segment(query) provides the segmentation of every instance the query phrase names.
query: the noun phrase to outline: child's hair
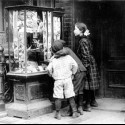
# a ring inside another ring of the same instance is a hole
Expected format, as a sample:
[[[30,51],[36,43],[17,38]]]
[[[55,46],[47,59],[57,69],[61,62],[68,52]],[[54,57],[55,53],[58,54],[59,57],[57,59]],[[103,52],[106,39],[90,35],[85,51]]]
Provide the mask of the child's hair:
[[[82,31],[83,35],[84,33],[87,29],[87,28],[86,24],[85,24],[81,22],[78,22],[75,24],[80,31]]]
[[[62,43],[64,47],[65,45],[66,47],[66,41],[65,41],[61,39],[59,40],[55,40],[58,42]]]

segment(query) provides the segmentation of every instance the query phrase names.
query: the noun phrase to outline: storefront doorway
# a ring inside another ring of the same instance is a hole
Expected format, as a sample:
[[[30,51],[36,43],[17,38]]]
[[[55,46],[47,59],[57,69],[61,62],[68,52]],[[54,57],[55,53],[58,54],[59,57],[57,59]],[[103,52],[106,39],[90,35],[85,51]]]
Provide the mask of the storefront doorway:
[[[93,42],[94,48],[94,55],[96,59],[100,71],[101,77],[101,79],[100,94],[105,97],[124,98],[125,96],[125,34],[125,5],[125,1],[118,1],[114,0],[116,1],[102,1],[90,2],[77,1],[74,3],[75,7],[75,19],[74,23],[78,21],[81,21],[86,23],[91,34],[91,38]],[[75,40],[75,47],[77,47],[77,40]]]

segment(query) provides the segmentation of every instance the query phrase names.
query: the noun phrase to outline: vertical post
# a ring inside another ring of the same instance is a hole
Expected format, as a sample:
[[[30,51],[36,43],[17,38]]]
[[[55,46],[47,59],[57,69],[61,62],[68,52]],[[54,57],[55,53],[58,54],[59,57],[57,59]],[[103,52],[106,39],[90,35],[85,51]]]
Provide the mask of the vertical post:
[[[0,111],[4,111],[5,110],[4,97],[4,73],[5,61],[4,52],[3,54],[4,49],[0,44]]]
[[[3,18],[2,6],[2,1],[0,1],[0,18],[1,16],[0,21],[0,31],[3,31],[3,20],[2,16]]]

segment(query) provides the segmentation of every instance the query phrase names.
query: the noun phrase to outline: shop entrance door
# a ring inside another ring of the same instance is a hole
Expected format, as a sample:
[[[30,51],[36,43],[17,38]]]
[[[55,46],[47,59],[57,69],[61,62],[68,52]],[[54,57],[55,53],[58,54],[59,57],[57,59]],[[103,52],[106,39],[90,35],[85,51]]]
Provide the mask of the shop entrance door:
[[[103,97],[108,97],[121,98],[125,97],[125,15],[125,1],[114,1],[106,2],[108,1],[102,2],[101,1],[95,2],[90,1],[88,2],[79,2],[75,3],[75,22],[80,21],[85,22],[90,30],[91,34],[91,38],[93,42],[94,46],[94,55],[96,59],[100,72],[101,76],[101,80],[100,93]],[[77,39],[75,43],[76,49],[77,47]]]
[[[105,97],[111,97],[120,98],[125,97],[125,15],[125,3],[124,1],[118,2],[120,1],[116,1],[114,2],[106,2],[101,4],[101,16],[102,24],[101,26],[102,36],[103,50],[102,48],[103,56],[103,67],[104,65],[103,74],[103,78]]]

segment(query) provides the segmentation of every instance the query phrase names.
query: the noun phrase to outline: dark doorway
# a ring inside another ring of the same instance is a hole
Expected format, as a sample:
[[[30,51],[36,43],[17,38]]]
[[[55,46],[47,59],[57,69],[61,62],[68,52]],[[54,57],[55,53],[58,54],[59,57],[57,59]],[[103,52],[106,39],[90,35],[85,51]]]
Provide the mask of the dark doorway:
[[[100,8],[100,4],[96,2],[78,2],[76,3],[75,4],[75,22],[80,21],[85,23],[90,31],[90,35],[94,48],[94,55],[96,59],[97,63],[98,61],[98,66],[100,65],[101,61],[100,62],[101,54],[100,56],[101,52],[100,54],[101,50],[100,47],[101,43],[100,40],[101,42],[100,27],[100,22],[101,24],[100,20],[101,22],[100,17],[101,13]],[[75,46],[76,46],[75,50],[77,50],[77,45],[78,43],[76,39]]]
[[[120,1],[115,1],[113,2],[108,2],[102,3],[101,8],[102,14],[102,31],[103,49],[103,55],[104,73],[104,84],[105,96],[108,97],[115,97],[124,98],[125,96],[125,56],[125,16],[125,3],[124,1],[118,2]]]
[[[84,22],[86,23],[91,34],[91,38],[94,46],[94,55],[96,59],[101,75],[101,79],[100,94],[101,94],[105,97],[111,97],[120,98],[125,97],[125,46],[125,15],[125,2],[123,1],[108,1],[103,2],[99,1],[94,2],[78,2],[76,1],[74,5],[75,5],[75,22],[80,21]],[[78,43],[76,39],[75,46],[76,46],[76,48]]]

